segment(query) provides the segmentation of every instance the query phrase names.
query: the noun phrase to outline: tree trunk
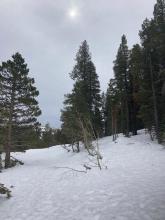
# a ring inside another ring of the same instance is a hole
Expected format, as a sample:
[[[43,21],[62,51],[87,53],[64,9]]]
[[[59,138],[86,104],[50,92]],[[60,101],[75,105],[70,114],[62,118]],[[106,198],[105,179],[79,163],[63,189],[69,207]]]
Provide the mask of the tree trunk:
[[[112,128],[112,131],[113,141],[115,141],[114,134],[114,120],[113,107],[111,107],[111,116],[112,120],[111,118],[112,126],[111,124]]]
[[[11,103],[9,111],[10,111],[9,115],[9,119],[7,129],[7,140],[5,146],[5,168],[9,168],[10,166],[10,157],[11,147],[11,143],[12,127],[12,120],[14,108],[14,104],[15,90],[15,81],[13,84],[11,98]]]
[[[117,124],[118,126],[117,119],[118,111],[118,107],[116,105],[115,110],[115,141],[117,139],[118,135],[118,127]]]
[[[133,121],[133,129],[132,133],[133,135],[137,135],[137,124],[136,115],[134,113],[133,118],[134,118]]]
[[[77,141],[76,145],[77,149],[77,153],[81,152],[80,151],[79,141]]]
[[[116,141],[117,137],[117,107],[115,106],[113,106],[111,110],[112,114],[112,129],[113,141]]]
[[[126,110],[125,115],[126,120],[125,133],[126,137],[129,137],[129,129],[130,131],[129,124],[130,119],[129,116],[129,103],[128,92],[128,88],[126,76],[125,74],[125,106]]]
[[[126,137],[129,137],[129,113],[128,100],[127,93],[126,95]]]
[[[151,81],[152,93],[153,97],[154,113],[154,117],[155,125],[156,135],[159,145],[161,142],[160,134],[159,121],[158,115],[157,102],[156,93],[154,84],[154,80],[153,71],[152,64],[151,55],[149,56],[150,62],[150,71]]]
[[[2,162],[2,157],[1,156],[2,152],[0,152],[0,173],[3,167]]]
[[[8,144],[6,144],[5,149],[5,169],[9,168],[10,166],[10,148]]]
[[[12,126],[11,122],[8,123],[10,123],[8,127],[8,129],[7,133],[8,131],[7,136],[7,143],[5,145],[5,168],[9,168],[10,166],[10,159],[11,145],[11,134]]]
[[[123,98],[121,100],[121,125],[120,123],[121,128],[121,132],[124,134],[125,133],[124,124],[124,111]]]
[[[137,118],[136,113],[137,115],[136,106],[136,105],[134,101],[132,99],[132,133],[133,135],[137,135]]]

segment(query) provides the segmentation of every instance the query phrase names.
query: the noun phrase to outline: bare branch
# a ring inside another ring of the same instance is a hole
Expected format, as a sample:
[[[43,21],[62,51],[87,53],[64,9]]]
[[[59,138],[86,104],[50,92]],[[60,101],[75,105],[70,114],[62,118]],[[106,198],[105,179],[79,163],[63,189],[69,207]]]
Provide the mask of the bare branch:
[[[60,167],[54,166],[54,168],[61,169],[67,169],[78,172],[87,173],[87,171],[74,169],[69,167]]]

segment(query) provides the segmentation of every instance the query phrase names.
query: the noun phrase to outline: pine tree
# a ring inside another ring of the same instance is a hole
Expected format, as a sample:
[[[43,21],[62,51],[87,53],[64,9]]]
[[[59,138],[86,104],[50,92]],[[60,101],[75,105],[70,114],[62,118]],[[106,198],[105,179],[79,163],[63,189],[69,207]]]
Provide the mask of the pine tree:
[[[117,55],[116,59],[114,62],[114,72],[117,85],[119,92],[121,107],[121,129],[124,134],[128,137],[130,128],[129,127],[130,122],[129,111],[129,81],[128,66],[129,56],[129,52],[127,44],[126,36],[124,35],[123,34],[121,42]]]
[[[121,106],[120,103],[120,94],[117,85],[116,79],[111,79],[109,83],[108,88],[106,93],[106,97],[105,114],[105,118],[106,132],[106,136],[109,135],[113,135],[113,138],[115,141],[117,133],[121,130],[120,129],[119,122],[121,118],[120,117]]]
[[[137,135],[137,129],[143,128],[143,124],[148,129],[152,138],[152,133],[157,137],[159,144],[165,140],[165,98],[165,46],[165,0],[157,0],[154,9],[154,17],[150,20],[146,19],[143,23],[140,33],[141,42],[142,46],[136,45],[129,51],[127,45],[127,41],[125,35],[123,35],[114,64],[114,71],[115,79],[110,81],[106,96],[105,115],[105,135],[114,133],[113,129],[115,116],[114,111],[114,107],[117,104],[119,111],[117,120],[121,122],[119,127],[118,122],[117,122],[118,132],[122,131],[127,136],[129,136],[129,131],[132,131],[133,135]],[[116,87],[114,86],[114,82],[116,82]],[[112,100],[115,100],[115,105]]]
[[[91,56],[89,50],[89,46],[85,40],[81,45],[78,52],[76,56],[76,64],[73,69],[73,70],[70,74],[71,78],[75,81],[73,88],[72,93],[67,95],[64,103],[66,107],[62,113],[62,117],[63,124],[62,126],[65,131],[68,130],[65,126],[66,124],[70,127],[69,129],[71,133],[75,133],[73,129],[77,129],[77,136],[75,139],[81,139],[82,134],[78,132],[78,130],[81,130],[80,122],[83,122],[85,124],[91,123],[94,130],[96,136],[101,136],[103,132],[102,116],[101,111],[101,105],[100,86],[97,73],[94,65],[91,59]]]
[[[142,27],[142,31],[140,31],[140,36],[142,44],[143,54],[143,67],[142,76],[141,87],[139,92],[139,96],[141,105],[140,110],[140,116],[144,122],[145,128],[147,128],[150,133],[152,132],[152,129],[155,124],[154,115],[154,108],[153,97],[153,93],[151,85],[152,84],[151,77],[151,73],[150,75],[151,70],[151,66],[149,65],[149,61],[151,49],[151,38],[153,31],[154,33],[153,26],[153,21],[150,21],[147,19],[143,22]]]
[[[158,79],[156,81],[156,93],[158,94],[157,101],[158,99],[158,104],[159,124],[158,126],[161,127],[157,130],[160,132],[158,139],[159,144],[165,140],[165,111],[162,109],[165,109],[165,99],[162,92],[164,84],[165,84],[165,61],[164,63],[165,57],[165,0],[157,0],[157,3],[155,4],[154,11],[154,20],[156,32],[156,35],[154,40],[156,43],[156,52],[158,56],[157,65],[157,69],[156,69],[158,77],[157,76]]]
[[[153,126],[155,129],[156,135],[159,143],[163,142],[162,141],[165,130],[164,127],[165,115],[163,110],[161,110],[165,108],[165,101],[162,93],[162,89],[164,84],[165,76],[165,66],[164,62],[165,56],[165,0],[157,0],[154,9],[154,18],[150,20],[146,19],[142,26],[142,30],[140,33],[140,37],[141,37],[144,55],[144,71],[143,78],[144,78],[142,90],[141,89],[142,95],[141,94],[142,100],[141,113],[143,120],[147,121],[148,125],[150,131]]]
[[[75,104],[76,98],[74,93],[70,94],[65,95],[64,105],[64,109],[61,112],[61,116],[62,126],[61,124],[62,134],[63,134],[65,138],[65,143],[63,144],[71,144],[73,151],[74,151],[73,145],[76,145],[77,147],[77,152],[79,152],[79,141],[83,141],[83,137],[82,130],[80,124],[80,116],[77,110],[77,108]]]
[[[107,118],[106,111],[106,93],[102,92],[101,95],[101,111],[102,123],[103,133],[103,137],[106,136],[107,136],[106,133],[106,116]]]
[[[26,132],[28,128],[34,126],[37,121],[36,117],[41,114],[36,98],[39,94],[39,93],[34,85],[34,79],[28,76],[29,70],[27,67],[27,65],[22,57],[20,53],[16,53],[16,54],[12,56],[12,60],[8,60],[7,62],[3,62],[0,68],[0,108],[1,124],[1,128],[3,131],[3,135],[4,139],[3,143],[4,149],[6,155],[5,160],[5,166],[6,168],[10,167],[10,154],[11,150],[14,150],[16,145],[18,145],[18,138],[22,133]],[[23,143],[20,144],[23,145]]]
[[[47,123],[44,128],[44,131],[42,132],[41,139],[41,147],[50,147],[56,145],[55,136],[55,130],[52,128],[51,127],[49,123]]]
[[[104,115],[105,127],[105,136],[109,136],[112,135],[112,129],[111,124],[112,126],[112,120],[111,115],[112,117],[111,110],[111,105],[110,101],[109,86],[108,88],[105,95],[105,111]]]
[[[134,45],[130,52],[129,65],[129,91],[130,109],[130,130],[131,130],[133,135],[135,135],[137,134],[137,130],[143,128],[143,124],[139,117],[140,104],[139,95],[140,88],[143,82],[143,76],[142,78],[143,70],[143,51],[139,44],[135,44],[137,45]]]

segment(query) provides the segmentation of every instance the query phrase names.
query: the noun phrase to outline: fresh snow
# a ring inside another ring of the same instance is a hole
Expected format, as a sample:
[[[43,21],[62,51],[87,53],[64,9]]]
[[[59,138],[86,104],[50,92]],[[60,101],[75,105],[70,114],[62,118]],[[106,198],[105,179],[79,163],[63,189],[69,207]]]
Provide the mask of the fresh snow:
[[[103,138],[99,142],[101,154],[103,155],[103,163],[108,169],[104,168],[100,171],[97,167],[94,167],[86,173],[78,172],[64,168],[56,168],[59,167],[68,167],[79,170],[85,170],[84,164],[90,164],[87,153],[85,151],[78,153],[67,152],[66,150],[59,146],[38,150],[29,150],[25,153],[14,153],[13,155],[26,163],[22,166],[18,166],[4,171],[0,175],[0,183],[4,183],[8,187],[12,186],[12,198],[8,199],[4,196],[0,195],[0,219],[5,220],[165,220],[165,150],[162,146],[150,141],[149,136],[141,132],[140,135],[130,138],[124,138],[121,134],[116,143],[112,142],[112,137]]]

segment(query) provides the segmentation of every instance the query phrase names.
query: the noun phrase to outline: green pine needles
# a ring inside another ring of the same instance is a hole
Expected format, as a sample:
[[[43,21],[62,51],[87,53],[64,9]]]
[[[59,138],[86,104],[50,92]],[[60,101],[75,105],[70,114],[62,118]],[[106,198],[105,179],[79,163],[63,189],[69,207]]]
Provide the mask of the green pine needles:
[[[29,70],[27,67],[27,65],[22,57],[18,52],[12,56],[12,59],[2,63],[0,67],[0,128],[0,132],[3,138],[2,143],[6,155],[5,160],[5,166],[6,168],[10,167],[10,152],[15,149],[19,147],[23,149],[25,146],[24,139],[27,132],[29,128],[33,127],[37,122],[37,117],[41,114],[41,110],[39,109],[38,102],[36,99],[38,97],[39,93],[34,84],[35,83],[34,79],[29,77]]]

